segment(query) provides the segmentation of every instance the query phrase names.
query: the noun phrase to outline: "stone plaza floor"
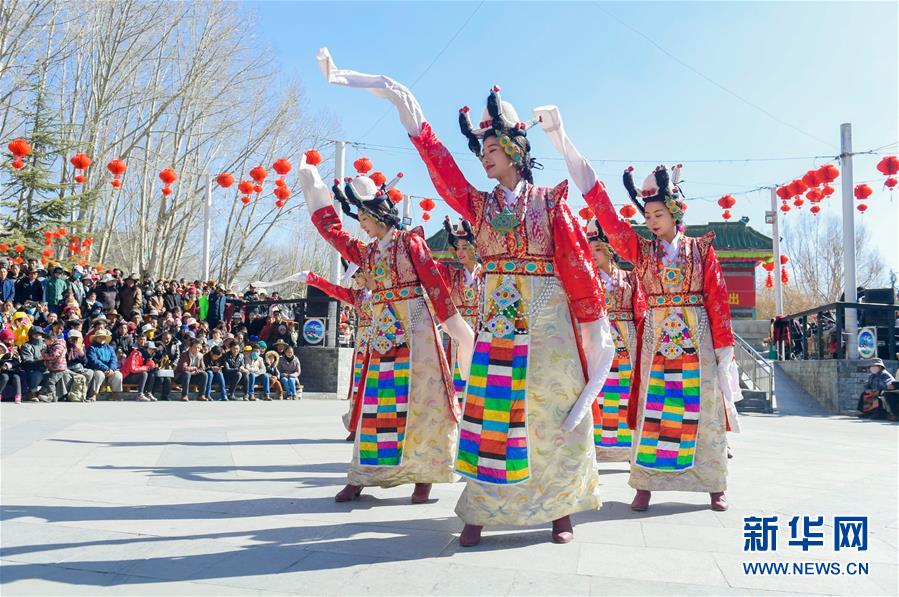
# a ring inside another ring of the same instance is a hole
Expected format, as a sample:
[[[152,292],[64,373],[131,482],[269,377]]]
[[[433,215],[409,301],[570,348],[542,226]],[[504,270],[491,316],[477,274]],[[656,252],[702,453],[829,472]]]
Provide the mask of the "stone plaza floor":
[[[779,414],[744,416],[744,434],[730,436],[735,456],[731,462],[728,493],[731,509],[721,514],[708,509],[708,495],[658,493],[648,513],[632,513],[626,464],[600,464],[603,508],[575,515],[575,541],[567,545],[551,544],[549,527],[487,529],[480,546],[463,550],[456,541],[462,525],[452,511],[463,484],[435,485],[429,505],[410,505],[410,488],[366,489],[359,501],[337,505],[332,496],[343,484],[351,449],[339,420],[345,401],[305,399],[299,402],[180,403],[2,404],[2,496],[0,591],[3,595],[183,595],[632,594],[661,595],[802,593],[806,594],[897,594],[897,425],[827,415],[786,380],[779,380]],[[742,563],[751,562],[831,562],[868,564],[868,575],[747,575]],[[744,516],[778,516],[777,552],[744,553]],[[868,550],[833,550],[833,516],[868,516]],[[792,516],[824,516],[825,547],[788,547]]]

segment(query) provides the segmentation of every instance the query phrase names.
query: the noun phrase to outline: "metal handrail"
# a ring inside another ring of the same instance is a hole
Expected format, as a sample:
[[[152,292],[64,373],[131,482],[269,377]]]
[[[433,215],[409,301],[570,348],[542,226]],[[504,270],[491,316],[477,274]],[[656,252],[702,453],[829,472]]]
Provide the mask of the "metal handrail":
[[[774,369],[773,364],[744,339],[738,335],[734,334],[736,342],[735,355],[739,369],[744,373],[755,390],[765,392],[770,412],[776,411],[776,405]]]

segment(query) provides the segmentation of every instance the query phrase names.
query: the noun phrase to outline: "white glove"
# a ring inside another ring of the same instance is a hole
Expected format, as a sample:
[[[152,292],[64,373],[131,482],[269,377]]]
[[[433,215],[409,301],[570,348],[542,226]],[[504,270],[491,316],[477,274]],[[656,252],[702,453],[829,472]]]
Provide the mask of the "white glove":
[[[301,157],[298,173],[298,177],[300,182],[310,215],[322,208],[332,205],[332,199],[331,194],[328,188],[322,180],[320,174],[315,166],[308,164],[304,153]]]
[[[740,383],[739,373],[734,355],[734,346],[729,346],[716,349],[718,387],[724,396],[728,419],[730,423],[731,431],[739,433],[741,429],[735,403],[743,399]]]
[[[594,186],[598,180],[595,172],[589,162],[578,151],[568,137],[564,129],[561,115],[558,108],[550,105],[534,108],[534,114],[540,121],[541,127],[547,135],[555,148],[564,158],[571,178],[583,195],[587,194]]]
[[[337,68],[327,48],[320,48],[316,55],[319,65],[326,80],[331,84],[367,89],[370,93],[388,100],[395,106],[399,114],[401,122],[409,135],[416,136],[420,133],[422,124],[425,120],[422,110],[417,100],[408,88],[387,76],[366,74],[354,71]]]
[[[252,282],[251,286],[261,289],[278,286],[293,281],[298,281],[306,285],[310,271],[300,271],[282,279],[269,282],[261,281],[256,281]]]
[[[582,420],[586,416],[591,412],[592,406],[602,388],[609,373],[615,352],[608,318],[604,317],[595,321],[580,325],[582,344],[588,367],[588,380],[578,399],[570,412],[563,425],[563,429],[568,432],[574,430]]]
[[[442,323],[443,328],[453,340],[457,347],[456,357],[456,361],[459,367],[461,377],[467,381],[473,356],[475,336],[471,328],[458,312],[451,317]]]

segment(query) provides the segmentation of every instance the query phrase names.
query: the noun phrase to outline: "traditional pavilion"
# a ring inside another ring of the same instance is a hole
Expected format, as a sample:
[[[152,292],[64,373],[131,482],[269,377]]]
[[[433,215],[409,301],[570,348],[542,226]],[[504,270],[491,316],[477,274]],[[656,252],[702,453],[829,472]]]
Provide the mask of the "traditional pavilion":
[[[755,275],[758,264],[772,259],[772,239],[749,226],[748,217],[732,222],[710,222],[704,225],[687,225],[686,235],[698,237],[714,231],[715,237],[713,245],[722,267],[728,289],[732,315],[736,319],[755,319],[756,307],[756,280]],[[426,240],[433,253],[436,260],[450,261],[446,232],[442,229]],[[644,225],[634,225],[634,230],[644,237],[649,237],[651,233]],[[622,263],[623,267],[630,268],[630,264]]]

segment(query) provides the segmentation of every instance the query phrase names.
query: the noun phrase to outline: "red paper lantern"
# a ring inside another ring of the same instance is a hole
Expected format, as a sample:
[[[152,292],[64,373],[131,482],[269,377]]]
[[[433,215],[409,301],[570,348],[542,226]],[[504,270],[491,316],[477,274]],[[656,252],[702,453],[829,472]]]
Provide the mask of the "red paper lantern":
[[[31,153],[32,149],[29,143],[25,139],[17,138],[12,141],[8,144],[8,148],[12,155],[18,158],[24,157]]]
[[[276,207],[281,208],[283,208],[285,204],[285,201],[280,199],[275,202]]]
[[[278,174],[282,176],[286,175],[291,171],[292,167],[291,163],[287,160],[283,158],[279,158],[273,163],[272,168]]]
[[[386,177],[383,173],[379,171],[375,171],[368,177],[373,181],[377,187],[381,187],[387,181]]]
[[[788,186],[792,196],[794,197],[800,195],[806,191],[808,187],[802,180],[796,179],[791,182]]]
[[[322,160],[320,153],[316,150],[312,149],[305,152],[306,163],[313,166],[317,166]]]
[[[372,162],[366,157],[361,157],[354,161],[353,165],[359,174],[365,174],[370,171],[373,167]]]
[[[586,207],[581,208],[578,213],[581,218],[585,220],[593,220],[593,214],[592,209],[588,206],[584,206]]]
[[[118,179],[114,179],[110,181],[111,186],[117,189],[121,187],[122,183],[122,181]]]
[[[788,203],[784,202],[783,202],[780,207],[779,209],[784,213],[790,212],[791,208]]]
[[[24,245],[19,244],[14,247],[14,248],[17,253],[23,253],[25,249]]]
[[[53,250],[51,249],[46,249],[42,251],[42,253],[45,257],[49,257],[53,255]]]
[[[431,217],[430,213],[426,212],[422,214],[422,219],[423,221],[427,221],[431,219]]]
[[[23,259],[21,256],[17,256],[14,260],[16,264],[22,264],[24,260]]]
[[[217,176],[216,181],[218,185],[222,188],[229,188],[234,184],[235,180],[233,176],[230,173],[224,172]]]
[[[426,211],[430,211],[435,208],[435,203],[433,199],[429,198],[425,198],[419,202],[419,206],[422,210]]]
[[[276,187],[283,187],[287,184],[286,183],[285,179],[283,177],[275,180],[275,183]]]
[[[728,221],[732,216],[731,212],[729,210],[725,210],[722,214],[722,218],[726,221]]]
[[[801,196],[797,196],[794,200],[793,203],[797,208],[801,209],[801,208],[805,201],[803,200]]]
[[[784,185],[777,188],[776,190],[776,194],[780,199],[785,200],[789,199],[791,197],[791,193],[789,189],[788,185]]]
[[[736,199],[732,195],[728,194],[721,197],[717,202],[719,206],[726,210],[731,209],[736,203]]]
[[[895,187],[897,186],[897,179],[894,177],[890,177],[885,180],[884,185],[886,187],[891,190]]]
[[[88,168],[92,163],[92,159],[84,153],[77,153],[71,159],[70,157],[70,162],[76,170],[84,170]]]
[[[172,168],[166,168],[159,172],[159,177],[162,182],[166,185],[170,185],[177,180],[177,174]]]
[[[786,269],[782,269],[781,272],[781,280],[783,285],[787,285],[789,282],[789,277],[788,273]]]
[[[810,188],[815,187],[825,182],[822,175],[816,170],[809,170],[803,175],[801,180]]]
[[[107,169],[113,174],[115,178],[119,178],[127,169],[125,162],[119,159],[112,159],[107,165]]]
[[[290,190],[285,186],[279,186],[274,190],[274,194],[280,201],[286,201],[290,196]]]
[[[7,244],[0,244],[0,252],[7,252],[9,249],[9,245]]]
[[[168,196],[172,194],[173,190],[169,187],[164,187],[161,191],[164,196]]]
[[[769,272],[773,271],[775,265],[772,259],[771,261],[767,261],[762,264],[763,269],[764,269]]]
[[[46,237],[43,244],[46,246],[51,246],[52,244],[52,237]]]
[[[389,198],[394,204],[398,203],[403,200],[403,195],[397,188],[392,188],[387,193]]]
[[[820,190],[816,188],[812,188],[805,195],[806,199],[813,203],[822,200],[823,196]]]
[[[821,189],[821,193],[823,197],[827,197],[831,195],[835,192],[835,189],[829,184],[824,184]]]
[[[899,173],[899,157],[895,156],[886,156],[878,162],[876,167],[884,176],[891,176]]]
[[[264,190],[263,189],[262,185],[258,184],[257,184],[253,186],[253,191],[258,194],[262,192]]]
[[[85,182],[85,178],[84,176],[79,174],[74,177],[75,182],[80,184]]]
[[[260,184],[264,181],[267,176],[267,171],[261,166],[256,166],[250,170],[250,177],[255,181]]]
[[[250,201],[250,197],[248,196],[242,196],[241,198],[240,196],[240,201],[245,205],[249,204]]]
[[[19,170],[23,168],[24,167],[24,163],[21,159],[17,159],[13,161],[12,160],[11,165],[14,169]]]
[[[868,209],[868,205],[864,203],[859,203],[856,207],[859,212],[863,213]]]
[[[242,180],[238,185],[238,189],[240,193],[244,195],[248,195],[252,193],[254,189],[254,186],[252,182],[248,180]]]
[[[866,183],[862,183],[855,186],[854,191],[854,195],[856,199],[860,200],[864,200],[868,198],[873,192],[872,188]]]
[[[815,205],[811,206],[810,211],[811,213],[816,215],[821,211],[821,207],[818,205]]]
[[[826,183],[831,183],[839,177],[840,173],[839,169],[833,164],[824,164],[818,169],[821,179]]]
[[[783,255],[780,255],[780,261],[781,265],[785,265],[789,262],[789,258],[785,255],[781,254]]]
[[[626,204],[620,208],[619,212],[622,217],[626,219],[629,219],[635,216],[638,210],[634,206],[630,204]]]

